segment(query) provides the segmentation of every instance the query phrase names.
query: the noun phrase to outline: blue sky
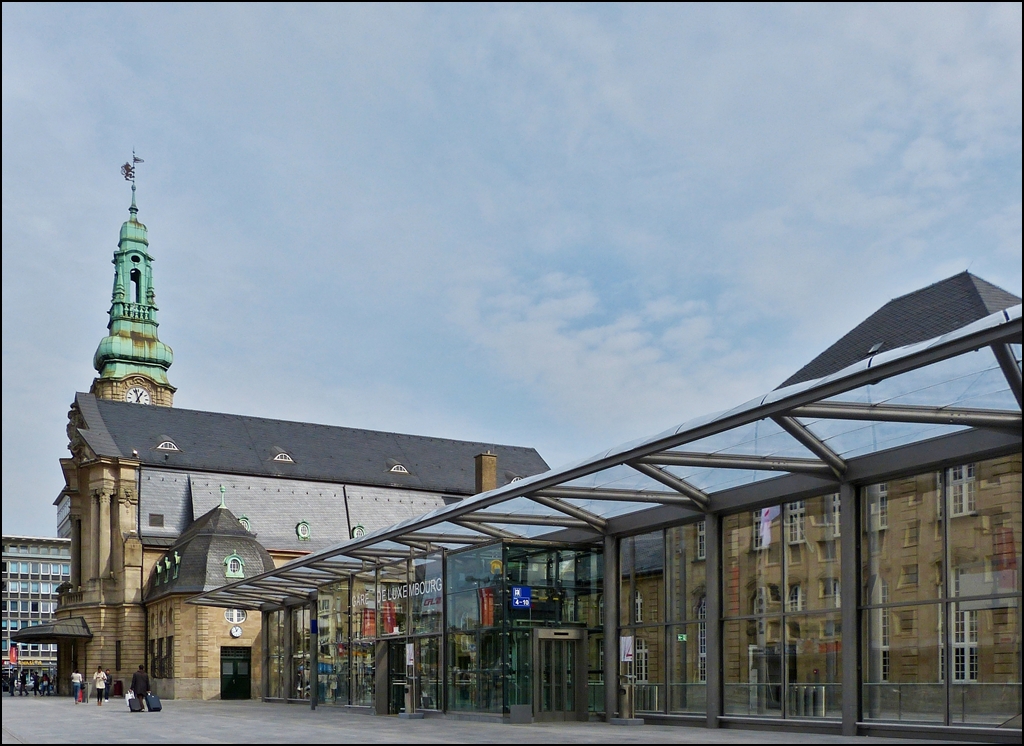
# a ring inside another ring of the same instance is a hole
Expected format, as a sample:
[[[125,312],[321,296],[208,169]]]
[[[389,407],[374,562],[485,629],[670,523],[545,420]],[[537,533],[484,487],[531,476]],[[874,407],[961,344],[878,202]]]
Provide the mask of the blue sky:
[[[134,148],[146,161],[138,170],[140,218],[149,226],[162,337],[176,352],[170,374],[181,407],[533,446],[554,466],[770,390],[885,301],[965,269],[1021,294],[1021,6],[273,6],[23,5],[3,4],[3,523],[5,533],[53,534],[68,406],[93,379],[92,355],[105,330],[112,271],[109,263],[131,194],[118,169]]]

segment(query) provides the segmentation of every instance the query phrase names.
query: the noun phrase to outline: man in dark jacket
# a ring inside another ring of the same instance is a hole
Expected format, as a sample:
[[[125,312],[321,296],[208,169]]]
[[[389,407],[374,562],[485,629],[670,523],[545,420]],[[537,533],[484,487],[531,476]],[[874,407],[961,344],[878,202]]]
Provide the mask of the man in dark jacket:
[[[145,671],[145,667],[141,664],[137,671],[133,674],[130,687],[136,698],[145,706],[145,697],[151,691],[149,678]]]

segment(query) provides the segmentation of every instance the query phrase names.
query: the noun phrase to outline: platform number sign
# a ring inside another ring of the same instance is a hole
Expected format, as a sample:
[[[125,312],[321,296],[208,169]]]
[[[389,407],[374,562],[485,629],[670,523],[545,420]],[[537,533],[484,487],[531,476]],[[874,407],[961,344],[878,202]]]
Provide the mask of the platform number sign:
[[[511,586],[511,603],[513,608],[531,608],[532,595],[530,586]]]

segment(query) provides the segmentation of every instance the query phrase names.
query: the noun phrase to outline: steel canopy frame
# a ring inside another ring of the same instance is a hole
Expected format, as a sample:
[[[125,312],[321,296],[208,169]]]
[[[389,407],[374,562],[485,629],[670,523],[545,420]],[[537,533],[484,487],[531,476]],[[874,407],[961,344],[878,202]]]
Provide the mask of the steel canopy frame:
[[[1021,438],[1021,372],[1011,346],[1022,340],[1022,306],[1018,305],[931,340],[873,356],[826,377],[777,390],[725,412],[692,421],[648,439],[612,449],[577,464],[535,475],[295,560],[277,569],[190,598],[189,603],[217,606],[250,605],[260,599],[281,604],[284,597],[302,597],[320,581],[358,570],[352,560],[371,567],[442,549],[447,544],[463,546],[505,539],[548,545],[543,537],[523,537],[503,529],[501,525],[550,525],[556,532],[581,531],[593,541],[608,533],[608,519],[581,506],[578,502],[616,501],[635,504],[635,513],[643,512],[652,503],[714,513],[726,507],[716,505],[716,491],[704,492],[663,467],[686,466],[804,474],[838,486],[847,471],[847,462],[797,418],[950,425],[997,430]],[[982,349],[990,348],[1018,404],[1017,411],[879,404],[870,405],[826,400],[850,391]],[[817,458],[797,458],[688,452],[671,450],[769,418]],[[672,490],[590,488],[572,482],[624,465]],[[550,517],[524,513],[492,513],[486,510],[523,497],[556,512]],[[437,532],[438,525],[447,523],[464,529],[457,533]],[[317,569],[319,577],[302,577],[298,572],[307,567]],[[402,543],[405,549],[393,549],[388,544]],[[760,484],[787,478],[783,475]]]

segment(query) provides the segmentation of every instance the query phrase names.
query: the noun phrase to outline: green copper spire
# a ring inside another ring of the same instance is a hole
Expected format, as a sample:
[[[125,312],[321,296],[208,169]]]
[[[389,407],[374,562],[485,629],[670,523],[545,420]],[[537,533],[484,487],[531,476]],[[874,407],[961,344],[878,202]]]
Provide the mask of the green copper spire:
[[[101,340],[94,356],[94,367],[99,373],[99,380],[120,380],[134,374],[145,376],[159,386],[170,388],[166,373],[173,360],[172,349],[158,339],[155,296],[147,229],[137,218],[136,188],[133,180],[130,218],[122,225],[117,250],[114,254],[115,275],[108,325],[109,334]]]

